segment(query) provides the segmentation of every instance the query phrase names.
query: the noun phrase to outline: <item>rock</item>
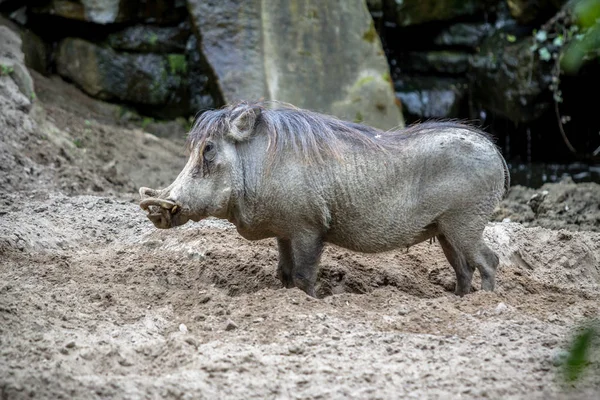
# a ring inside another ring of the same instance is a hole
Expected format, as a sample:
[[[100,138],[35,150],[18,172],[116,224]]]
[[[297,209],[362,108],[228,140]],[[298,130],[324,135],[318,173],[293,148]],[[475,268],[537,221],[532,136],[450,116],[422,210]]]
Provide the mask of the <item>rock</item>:
[[[495,309],[495,313],[498,314],[500,314],[508,310],[508,306],[505,303],[501,302],[500,302]]]
[[[122,53],[76,38],[65,38],[58,46],[56,63],[58,74],[74,82],[90,95],[105,100],[114,100],[136,104],[139,108],[143,108],[146,113],[162,118],[172,118],[189,113],[189,97],[187,85],[187,62],[184,54],[170,54],[166,55],[150,54]]]
[[[454,118],[459,116],[461,107],[466,99],[467,86],[465,80],[447,78],[427,77],[406,77],[396,82],[396,94],[403,104],[403,110],[405,114],[405,118],[417,120],[431,118]]]
[[[199,41],[200,48],[215,76],[218,94],[227,103],[239,100],[279,100],[301,107],[332,114],[347,120],[362,120],[367,124],[386,129],[403,125],[402,115],[396,103],[390,79],[389,67],[371,17],[364,2],[337,0],[318,2],[273,0],[257,1],[226,0],[218,3],[206,0],[187,0],[188,7]]]
[[[408,53],[400,57],[399,62],[399,66],[402,73],[411,73],[453,75],[460,75],[466,73],[469,67],[469,53],[453,51],[430,51],[428,52],[414,52]]]
[[[551,74],[552,62],[542,61],[531,48],[533,44],[533,38],[529,37],[520,38],[509,30],[499,30],[482,42],[479,53],[471,57],[470,87],[475,107],[481,107],[501,115],[516,123],[533,121],[541,116],[549,108],[551,99],[549,88],[551,81]]]
[[[187,15],[186,4],[186,0],[143,0],[138,7],[138,18],[146,22],[156,24],[174,24],[185,19]]]
[[[289,353],[291,354],[295,354],[300,355],[304,353],[304,348],[300,345],[290,345],[288,348]]]
[[[199,304],[203,304],[207,303],[211,300],[211,296],[209,295],[204,295],[201,299],[200,297]]]
[[[174,27],[165,27],[145,25],[135,25],[109,35],[107,39],[109,45],[116,50],[123,50],[136,52],[155,53],[183,53],[185,49],[185,44],[191,32],[188,24],[184,22]]]
[[[183,333],[187,333],[188,331],[188,329],[186,325],[182,323],[182,324],[179,325],[179,331]]]
[[[484,36],[488,33],[489,25],[484,23],[458,23],[449,26],[437,35],[434,39],[434,44],[440,46],[459,46],[472,48],[476,48],[480,43]]]
[[[15,93],[12,93],[13,100],[20,108],[28,111],[31,106],[31,100],[35,97],[33,81],[25,65],[25,57],[22,51],[22,41],[18,34],[10,29],[6,26],[0,26],[0,76],[9,76],[14,82],[23,96],[22,98]]]
[[[406,26],[419,24],[431,21],[441,21],[450,20],[458,17],[472,15],[484,9],[485,1],[473,0],[385,0],[385,4],[386,14],[390,16],[399,26]]]
[[[232,320],[228,319],[226,325],[225,329],[226,331],[230,331],[234,330],[238,328],[238,325],[234,322]]]
[[[74,348],[76,344],[75,343],[74,341],[72,341],[68,342],[65,346],[67,348]]]
[[[511,16],[521,24],[528,24],[537,21],[544,20],[552,16],[555,12],[559,10],[566,0],[507,0],[507,3]]]
[[[555,349],[552,354],[551,358],[552,362],[552,364],[556,367],[563,365],[565,363],[569,356],[569,352],[565,350],[561,349]]]
[[[23,43],[22,47],[25,57],[25,65],[34,70],[42,74],[47,75],[49,70],[49,55],[51,52],[48,46],[41,38],[31,31],[26,29],[22,31],[21,38]]]
[[[27,29],[22,28],[11,21],[0,16],[0,25],[10,28],[13,32],[18,33],[21,39],[21,49],[24,55],[24,62],[26,66],[43,74],[47,74],[48,70],[48,63],[49,51],[48,46],[38,35]]]
[[[107,24],[130,21],[136,18],[138,5],[138,1],[118,0],[82,0],[78,1],[60,0],[52,0],[46,5],[33,8],[33,12],[38,13],[54,15],[65,18],[102,24]]]

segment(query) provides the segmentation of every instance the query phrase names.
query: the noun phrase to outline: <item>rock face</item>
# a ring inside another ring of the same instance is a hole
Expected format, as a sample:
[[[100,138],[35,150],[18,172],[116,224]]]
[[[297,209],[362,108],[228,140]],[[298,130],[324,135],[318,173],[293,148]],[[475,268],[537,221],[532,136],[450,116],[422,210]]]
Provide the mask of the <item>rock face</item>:
[[[187,79],[187,62],[184,54],[171,54],[165,55],[153,54],[119,53],[110,48],[102,47],[78,38],[66,38],[59,45],[56,62],[58,74],[73,81],[91,96],[106,100],[114,100],[146,106],[156,115],[162,117],[173,117],[190,113]]]
[[[533,42],[531,36],[519,39],[512,37],[513,43],[507,41],[508,33],[499,30],[482,43],[480,52],[471,59],[471,89],[474,103],[505,117],[514,122],[530,122],[539,118],[550,105],[549,86],[551,82],[551,76],[550,72],[552,64],[541,60],[531,49]]]
[[[406,26],[420,24],[425,22],[450,20],[459,17],[473,14],[483,9],[485,5],[485,1],[479,0],[385,0],[386,13],[400,26]]]
[[[403,119],[395,100],[387,62],[378,36],[364,1],[335,0],[324,2],[269,0],[227,0],[218,2],[206,0],[188,0],[188,8],[200,41],[200,47],[216,77],[219,90],[225,102],[262,99],[288,102],[301,107],[332,114],[344,119],[361,121],[386,130],[403,124]]]

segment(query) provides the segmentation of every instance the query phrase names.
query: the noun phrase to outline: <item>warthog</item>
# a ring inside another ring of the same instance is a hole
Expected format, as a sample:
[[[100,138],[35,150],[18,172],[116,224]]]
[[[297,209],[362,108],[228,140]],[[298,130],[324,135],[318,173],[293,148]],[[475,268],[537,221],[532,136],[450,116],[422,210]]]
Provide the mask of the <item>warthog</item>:
[[[374,128],[282,104],[274,108],[265,103],[241,103],[205,112],[198,118],[189,134],[190,158],[174,182],[163,190],[140,187],[141,208],[149,212],[148,217],[157,228],[170,228],[211,216],[231,221],[243,237],[250,240],[277,237],[279,253],[278,276],[285,287],[297,287],[314,297],[319,261],[325,243],[331,243],[354,251],[372,253],[407,247],[437,236],[445,255],[455,271],[457,279],[455,294],[462,295],[469,293],[475,267],[480,271],[483,290],[493,291],[498,258],[482,239],[482,233],[494,209],[509,187],[509,173],[505,162],[494,143],[481,130],[455,122],[421,123],[402,130],[385,132]]]

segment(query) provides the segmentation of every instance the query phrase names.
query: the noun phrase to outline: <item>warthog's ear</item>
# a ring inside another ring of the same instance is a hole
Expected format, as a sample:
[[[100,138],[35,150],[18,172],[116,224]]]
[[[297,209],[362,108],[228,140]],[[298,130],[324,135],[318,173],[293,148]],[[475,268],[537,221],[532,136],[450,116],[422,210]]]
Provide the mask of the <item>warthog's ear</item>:
[[[256,124],[261,113],[261,107],[251,107],[244,110],[236,117],[230,122],[230,126],[229,137],[235,141],[240,142],[246,140],[251,136],[254,131]]]

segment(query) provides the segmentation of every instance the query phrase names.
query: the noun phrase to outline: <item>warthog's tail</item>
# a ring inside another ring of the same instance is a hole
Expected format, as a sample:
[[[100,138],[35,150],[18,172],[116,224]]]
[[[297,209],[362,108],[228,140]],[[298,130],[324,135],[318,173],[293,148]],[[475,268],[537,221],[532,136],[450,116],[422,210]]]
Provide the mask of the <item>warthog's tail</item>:
[[[505,190],[502,199],[506,198],[509,191],[511,182],[510,173],[507,163],[505,159],[499,151],[498,152],[500,157],[503,163],[504,168],[505,180],[504,188]]]

